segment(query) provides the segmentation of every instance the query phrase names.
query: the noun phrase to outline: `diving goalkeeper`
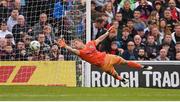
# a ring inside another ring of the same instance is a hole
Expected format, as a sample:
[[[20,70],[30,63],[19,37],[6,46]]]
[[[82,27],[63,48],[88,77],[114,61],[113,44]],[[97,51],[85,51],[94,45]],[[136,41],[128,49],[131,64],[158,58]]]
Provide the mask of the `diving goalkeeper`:
[[[129,67],[137,69],[143,69],[150,70],[153,68],[150,66],[144,66],[138,63],[132,61],[128,61],[119,56],[110,54],[106,54],[105,52],[101,52],[96,49],[96,46],[102,41],[110,34],[115,32],[115,28],[111,27],[106,33],[100,36],[100,37],[95,40],[90,41],[85,44],[79,39],[74,39],[71,44],[75,46],[73,48],[69,46],[66,44],[64,39],[60,39],[59,38],[58,43],[61,48],[64,48],[73,53],[77,55],[84,60],[92,64],[97,66],[101,69],[108,74],[121,81],[124,83],[127,83],[127,79],[120,76],[119,76],[114,67],[115,64],[119,64],[120,65],[124,64],[128,66]]]

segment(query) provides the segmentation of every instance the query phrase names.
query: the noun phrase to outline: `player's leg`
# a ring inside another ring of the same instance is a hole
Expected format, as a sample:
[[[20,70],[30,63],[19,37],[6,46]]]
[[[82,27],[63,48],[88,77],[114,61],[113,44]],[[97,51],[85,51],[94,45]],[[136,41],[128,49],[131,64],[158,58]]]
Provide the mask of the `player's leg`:
[[[112,70],[106,71],[106,73],[112,76],[116,79],[119,80],[125,84],[129,82],[128,81],[127,78],[123,78],[119,75],[118,74],[115,70],[114,67],[109,68]]]
[[[126,65],[131,68],[139,69],[143,69],[150,70],[153,68],[150,66],[143,65],[133,61],[128,61],[119,56],[111,55],[109,56],[113,58],[111,58],[112,60],[112,64],[115,65],[113,64],[118,64],[122,65],[122,64]]]

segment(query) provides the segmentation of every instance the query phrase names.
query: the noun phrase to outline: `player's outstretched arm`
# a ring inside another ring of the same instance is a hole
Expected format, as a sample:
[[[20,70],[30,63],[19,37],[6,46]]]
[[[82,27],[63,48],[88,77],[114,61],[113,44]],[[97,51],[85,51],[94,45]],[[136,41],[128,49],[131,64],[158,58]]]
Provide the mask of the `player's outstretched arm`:
[[[58,40],[58,44],[61,48],[65,48],[69,51],[77,55],[81,54],[80,53],[79,50],[75,49],[74,49],[66,44],[64,39],[60,39]]]
[[[101,42],[109,35],[109,31],[114,28],[113,27],[112,25],[107,31],[107,32],[99,37],[95,40],[97,46],[100,42]]]

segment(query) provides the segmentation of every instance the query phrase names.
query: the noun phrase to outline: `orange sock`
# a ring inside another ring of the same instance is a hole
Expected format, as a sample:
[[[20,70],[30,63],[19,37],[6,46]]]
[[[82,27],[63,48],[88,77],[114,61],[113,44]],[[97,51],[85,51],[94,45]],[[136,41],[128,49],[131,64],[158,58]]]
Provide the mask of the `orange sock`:
[[[141,69],[142,67],[142,65],[138,63],[131,61],[128,62],[128,67],[134,68],[137,69]]]

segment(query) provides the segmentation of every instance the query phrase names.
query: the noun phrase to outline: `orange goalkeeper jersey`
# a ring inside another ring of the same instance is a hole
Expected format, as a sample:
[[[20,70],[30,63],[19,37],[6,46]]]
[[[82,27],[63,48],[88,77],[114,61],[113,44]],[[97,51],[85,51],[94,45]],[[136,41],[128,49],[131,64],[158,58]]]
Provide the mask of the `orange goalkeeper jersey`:
[[[98,66],[102,66],[104,63],[104,61],[106,54],[105,52],[101,52],[96,49],[96,46],[95,41],[90,41],[86,44],[85,48],[84,48],[80,50],[78,51],[80,51],[80,55],[79,56],[84,60],[90,63]]]

